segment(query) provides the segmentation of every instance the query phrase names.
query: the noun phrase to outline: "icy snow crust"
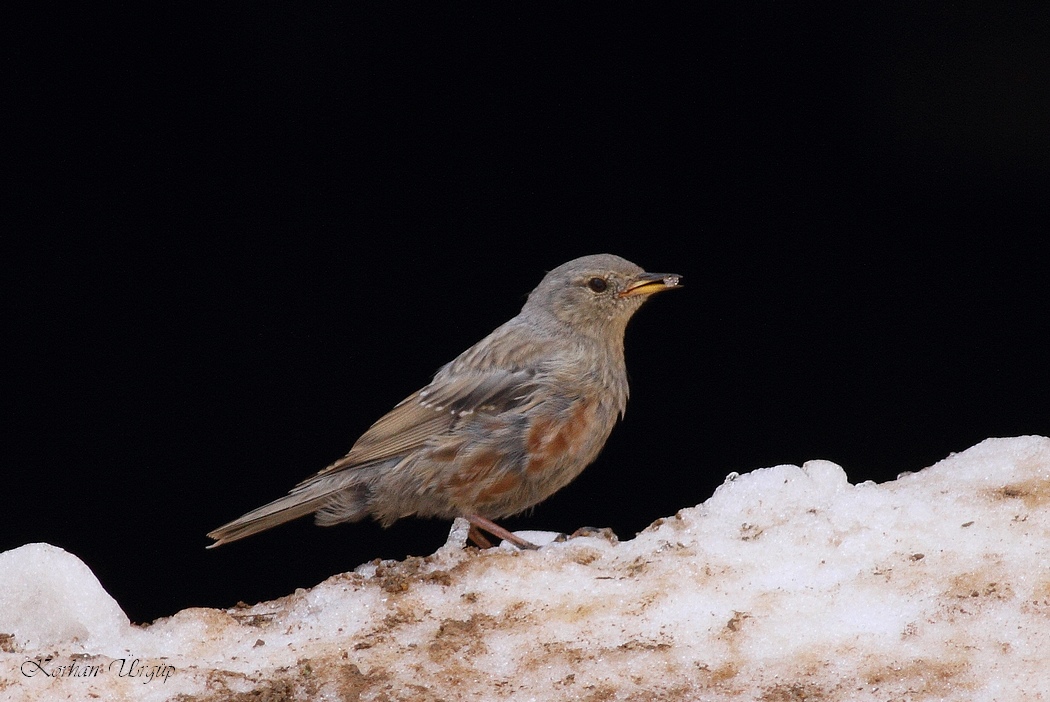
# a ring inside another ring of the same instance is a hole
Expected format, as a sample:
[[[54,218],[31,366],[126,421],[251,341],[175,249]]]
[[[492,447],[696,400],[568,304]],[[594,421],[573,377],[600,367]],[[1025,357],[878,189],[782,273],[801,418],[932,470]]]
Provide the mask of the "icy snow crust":
[[[47,544],[32,544],[0,555],[0,700],[214,700],[283,699],[414,700],[691,700],[1050,700],[1050,438],[989,439],[922,471],[885,484],[850,485],[841,467],[825,461],[783,465],[729,478],[706,503],[657,522],[629,542],[599,533],[548,545],[538,552],[464,549],[465,528],[457,523],[447,545],[430,557],[371,563],[275,601],[223,610],[189,609],[145,627],[133,626],[78,558]]]

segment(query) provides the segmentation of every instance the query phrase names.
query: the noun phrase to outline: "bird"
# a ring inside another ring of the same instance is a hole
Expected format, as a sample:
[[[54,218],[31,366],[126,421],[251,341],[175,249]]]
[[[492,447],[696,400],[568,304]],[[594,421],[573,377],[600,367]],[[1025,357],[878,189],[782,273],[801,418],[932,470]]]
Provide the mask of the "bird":
[[[518,314],[439,369],[429,384],[408,396],[373,424],[342,458],[293,487],[288,494],[208,533],[215,548],[314,512],[317,525],[326,526],[372,517],[385,527],[406,516],[447,519],[464,518],[470,523],[470,539],[482,548],[492,546],[482,532],[524,548],[536,547],[493,521],[528,510],[571,482],[598,456],[616,423],[624,415],[629,392],[624,353],[625,328],[634,314],[652,294],[681,287],[681,275],[650,272],[612,253],[578,257],[549,271],[529,296]]]

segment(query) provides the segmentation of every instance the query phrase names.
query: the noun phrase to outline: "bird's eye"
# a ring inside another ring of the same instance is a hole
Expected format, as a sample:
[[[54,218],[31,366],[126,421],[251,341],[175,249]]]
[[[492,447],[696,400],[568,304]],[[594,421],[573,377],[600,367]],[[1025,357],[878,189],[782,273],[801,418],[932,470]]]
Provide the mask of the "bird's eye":
[[[589,289],[596,293],[601,293],[607,290],[608,286],[608,282],[604,278],[598,277],[592,277],[586,282]]]

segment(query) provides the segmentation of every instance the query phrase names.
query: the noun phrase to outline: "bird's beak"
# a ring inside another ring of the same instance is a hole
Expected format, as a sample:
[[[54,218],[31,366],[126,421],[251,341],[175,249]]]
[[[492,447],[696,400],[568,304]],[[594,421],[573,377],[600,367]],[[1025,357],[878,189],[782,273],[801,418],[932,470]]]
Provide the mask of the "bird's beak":
[[[641,295],[646,296],[657,292],[680,287],[681,276],[676,274],[656,273],[642,273],[633,279],[623,291],[619,293],[619,297],[631,297]]]

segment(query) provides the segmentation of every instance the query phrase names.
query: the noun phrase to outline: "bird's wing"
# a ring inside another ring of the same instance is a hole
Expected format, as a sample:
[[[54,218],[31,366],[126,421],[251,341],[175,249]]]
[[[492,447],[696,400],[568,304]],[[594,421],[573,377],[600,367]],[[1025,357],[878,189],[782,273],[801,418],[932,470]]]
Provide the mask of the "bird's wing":
[[[452,430],[459,422],[468,421],[475,414],[495,414],[533,402],[537,373],[535,369],[491,369],[464,371],[454,374],[439,374],[431,384],[411,395],[375,423],[358,440],[348,454],[305,482],[311,482],[318,477],[337,471],[386,460],[406,453]]]

